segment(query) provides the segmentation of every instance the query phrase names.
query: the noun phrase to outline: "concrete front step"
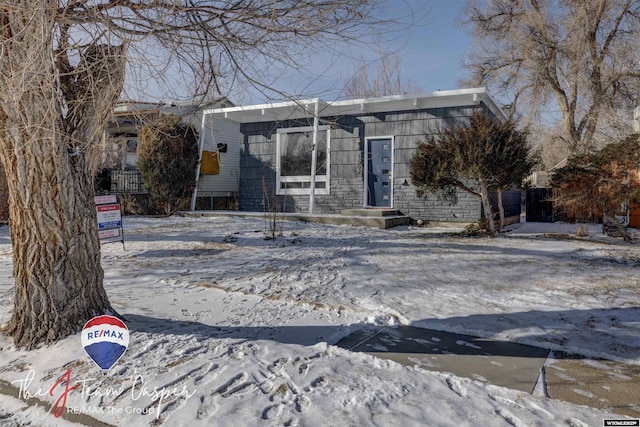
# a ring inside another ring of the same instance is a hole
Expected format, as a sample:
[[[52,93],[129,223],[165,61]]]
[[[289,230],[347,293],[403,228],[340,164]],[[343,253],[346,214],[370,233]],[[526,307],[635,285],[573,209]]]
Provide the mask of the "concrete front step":
[[[409,217],[403,215],[387,216],[372,216],[350,215],[305,215],[297,214],[296,216],[303,221],[314,222],[338,225],[348,225],[365,226],[383,229],[387,229],[403,225],[409,225],[411,220]]]
[[[341,215],[346,216],[376,217],[397,216],[404,216],[398,210],[388,209],[372,208],[367,209],[350,209],[341,211]]]

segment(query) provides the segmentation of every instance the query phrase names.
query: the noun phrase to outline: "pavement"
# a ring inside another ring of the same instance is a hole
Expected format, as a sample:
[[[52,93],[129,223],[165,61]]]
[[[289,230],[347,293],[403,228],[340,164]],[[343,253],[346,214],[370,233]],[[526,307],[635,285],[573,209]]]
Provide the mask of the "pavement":
[[[551,398],[608,410],[613,413],[629,416],[638,419],[640,418],[640,366],[605,360],[598,360],[570,354],[554,352],[555,361],[545,366],[544,373],[548,396]]]
[[[368,328],[356,331],[338,342],[337,346],[356,352],[365,352],[374,356],[392,360],[408,366],[418,366],[426,370],[446,372],[492,384],[531,393],[541,394],[550,398],[601,409],[638,419],[640,415],[640,366],[564,353],[522,344],[407,326]]]

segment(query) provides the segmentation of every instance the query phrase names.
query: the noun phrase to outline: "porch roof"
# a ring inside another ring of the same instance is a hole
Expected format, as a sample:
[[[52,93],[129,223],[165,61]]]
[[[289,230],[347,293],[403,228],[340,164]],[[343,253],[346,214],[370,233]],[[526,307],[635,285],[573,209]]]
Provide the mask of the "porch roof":
[[[365,98],[327,102],[317,98],[294,101],[222,108],[216,108],[205,110],[205,114],[211,114],[240,123],[249,123],[298,119],[312,117],[316,105],[318,103],[319,117],[329,117],[398,111],[405,111],[430,108],[437,108],[473,105],[479,105],[482,101],[496,116],[504,118],[504,114],[491,98],[484,87],[475,88],[441,91],[407,95],[399,95],[370,98]]]

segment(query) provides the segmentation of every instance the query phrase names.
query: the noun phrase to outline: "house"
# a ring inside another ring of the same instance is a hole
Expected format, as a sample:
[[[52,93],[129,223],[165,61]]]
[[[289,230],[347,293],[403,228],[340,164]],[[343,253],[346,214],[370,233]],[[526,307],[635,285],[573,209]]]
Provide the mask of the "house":
[[[203,111],[214,106],[220,107],[232,105],[228,100],[220,100],[206,105],[184,104],[172,104],[141,102],[121,102],[116,105],[105,133],[105,148],[102,152],[101,189],[112,194],[125,194],[135,196],[147,195],[137,165],[138,134],[145,125],[161,115],[169,114],[178,116],[195,127],[198,132],[200,140],[200,150],[203,155],[211,154],[216,163],[216,169],[212,171],[202,171],[198,174],[197,197],[194,201],[196,207],[203,209],[232,209],[236,203],[239,185],[239,171],[240,157],[239,146],[236,142],[229,147],[222,145],[218,146],[213,140],[220,139],[232,139],[238,132],[238,125],[221,119],[213,123],[210,116],[203,115]]]
[[[282,211],[321,214],[340,214],[343,210],[364,209],[396,210],[414,219],[448,222],[472,222],[482,217],[482,210],[479,198],[460,191],[457,205],[433,197],[418,198],[409,177],[409,163],[419,142],[427,135],[436,134],[457,123],[465,123],[475,110],[480,109],[492,116],[505,118],[484,87],[417,94],[327,102],[314,99],[257,105],[214,108],[203,111],[207,120],[230,131],[213,135],[215,143],[240,146],[239,210],[261,212],[278,197]],[[520,200],[519,191],[513,206],[519,216]]]

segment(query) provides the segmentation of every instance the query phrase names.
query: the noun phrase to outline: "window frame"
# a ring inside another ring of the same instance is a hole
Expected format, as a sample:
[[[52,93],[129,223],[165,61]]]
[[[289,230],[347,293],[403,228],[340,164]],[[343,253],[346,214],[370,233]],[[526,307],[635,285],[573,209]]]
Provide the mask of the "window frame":
[[[311,175],[285,176],[281,175],[282,168],[281,161],[282,149],[281,145],[283,141],[281,135],[292,133],[313,132],[313,126],[306,126],[302,127],[293,127],[277,129],[276,136],[276,195],[310,195]],[[316,174],[316,185],[314,194],[330,194],[330,153],[331,127],[327,125],[318,126],[318,133],[322,132],[326,132],[326,167],[325,165],[326,174],[322,175]],[[283,185],[288,183],[308,183],[310,187],[302,188],[283,188]],[[324,183],[324,188],[316,186],[319,183]]]

